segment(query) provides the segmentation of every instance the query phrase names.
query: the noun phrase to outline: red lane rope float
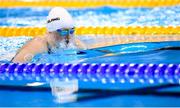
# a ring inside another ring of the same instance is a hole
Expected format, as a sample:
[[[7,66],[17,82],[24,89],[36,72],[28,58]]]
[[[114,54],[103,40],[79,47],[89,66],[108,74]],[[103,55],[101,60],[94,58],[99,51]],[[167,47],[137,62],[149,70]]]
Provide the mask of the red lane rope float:
[[[54,78],[64,79],[65,78],[70,80],[72,79],[76,79],[86,81],[101,81],[104,83],[123,83],[128,82],[133,83],[137,82],[144,83],[175,83],[179,83],[180,81],[180,64],[47,64],[37,64],[31,63],[25,64],[9,63],[11,64],[5,63],[4,64],[0,64],[0,79],[3,80],[9,79],[12,80],[31,80],[44,81],[48,80],[48,81]]]

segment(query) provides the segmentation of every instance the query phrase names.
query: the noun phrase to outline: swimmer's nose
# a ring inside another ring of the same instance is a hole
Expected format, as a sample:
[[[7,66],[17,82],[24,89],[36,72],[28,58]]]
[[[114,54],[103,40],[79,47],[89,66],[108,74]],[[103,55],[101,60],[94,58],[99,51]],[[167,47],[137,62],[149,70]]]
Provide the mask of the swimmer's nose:
[[[68,35],[64,38],[67,40],[69,40],[70,36],[71,35]]]
[[[69,35],[65,37],[66,42],[68,45],[69,41],[69,38],[70,36]]]

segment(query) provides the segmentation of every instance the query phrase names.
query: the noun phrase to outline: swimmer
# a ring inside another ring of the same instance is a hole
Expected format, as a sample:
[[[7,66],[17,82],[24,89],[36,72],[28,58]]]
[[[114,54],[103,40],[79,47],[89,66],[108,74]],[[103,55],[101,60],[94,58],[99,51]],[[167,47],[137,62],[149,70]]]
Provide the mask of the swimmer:
[[[44,53],[46,52],[50,54],[51,52],[52,54],[54,50],[58,49],[60,44],[64,44],[65,48],[66,47],[71,43],[74,43],[76,47],[80,49],[84,49],[86,47],[84,47],[85,45],[79,40],[74,38],[75,27],[74,22],[72,17],[68,12],[67,10],[61,7],[55,7],[50,11],[48,16],[47,19],[47,33],[43,36],[41,36],[34,38],[26,43],[17,53],[12,59],[11,61],[15,63],[27,63],[27,62],[32,60],[33,57],[37,54]]]

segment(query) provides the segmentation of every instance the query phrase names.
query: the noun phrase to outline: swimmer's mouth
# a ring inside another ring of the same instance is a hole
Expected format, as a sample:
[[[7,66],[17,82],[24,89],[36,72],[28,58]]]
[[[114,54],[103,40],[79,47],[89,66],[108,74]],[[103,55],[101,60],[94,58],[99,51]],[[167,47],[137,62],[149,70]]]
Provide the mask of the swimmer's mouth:
[[[66,44],[69,44],[69,40],[67,39],[65,40]]]

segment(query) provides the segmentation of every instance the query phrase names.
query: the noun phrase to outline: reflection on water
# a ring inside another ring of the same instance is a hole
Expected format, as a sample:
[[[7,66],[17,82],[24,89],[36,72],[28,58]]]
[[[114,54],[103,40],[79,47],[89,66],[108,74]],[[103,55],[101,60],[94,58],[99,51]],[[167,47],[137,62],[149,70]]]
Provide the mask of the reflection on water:
[[[55,98],[55,102],[60,103],[62,103],[73,102],[77,100],[77,98],[76,94],[73,93],[78,91],[78,80],[66,80],[66,79],[64,80],[54,79],[50,81],[50,83],[52,94]]]

